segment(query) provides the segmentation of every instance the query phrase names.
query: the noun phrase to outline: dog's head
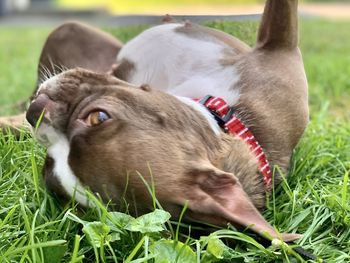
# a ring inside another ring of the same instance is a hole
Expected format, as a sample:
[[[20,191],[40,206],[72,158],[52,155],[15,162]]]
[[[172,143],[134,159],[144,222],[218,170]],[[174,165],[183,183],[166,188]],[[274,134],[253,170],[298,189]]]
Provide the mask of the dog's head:
[[[125,200],[130,204],[129,211],[143,213],[152,208],[152,195],[150,189],[154,189],[154,194],[164,208],[172,213],[175,218],[179,216],[184,205],[188,203],[187,219],[221,225],[229,222],[250,227],[258,233],[265,231],[274,237],[278,236],[274,229],[264,220],[252,203],[234,174],[220,169],[223,148],[222,139],[223,134],[216,134],[202,114],[175,97],[146,87],[136,87],[108,75],[94,73],[81,69],[74,69],[62,73],[50,79],[42,84],[27,113],[27,118],[33,127],[37,126],[37,138],[48,147],[48,157],[51,161],[45,172],[46,182],[53,192],[76,196],[83,205],[87,204],[83,193],[74,193],[74,187],[88,186],[93,192],[98,192],[104,199],[111,200],[120,205]],[[294,240],[298,235],[283,235],[284,240]],[[249,150],[242,148],[238,155],[250,155]],[[230,138],[232,143],[242,143],[236,138]]]

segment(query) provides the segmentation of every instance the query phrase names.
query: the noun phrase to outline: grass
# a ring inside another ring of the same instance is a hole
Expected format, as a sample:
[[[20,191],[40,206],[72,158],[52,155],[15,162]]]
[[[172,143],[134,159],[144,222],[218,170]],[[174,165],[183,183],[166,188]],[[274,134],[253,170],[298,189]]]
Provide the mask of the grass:
[[[0,114],[11,113],[9,109],[4,109],[4,106],[8,105],[20,99],[25,100],[31,94],[36,78],[36,66],[39,60],[40,50],[44,43],[46,35],[49,33],[49,29],[20,28],[15,30],[8,28],[1,28],[0,39],[0,70],[1,74],[0,81],[0,90],[1,94],[0,99]]]
[[[231,227],[200,238],[185,238],[177,233],[177,225],[167,225],[168,214],[161,210],[136,219],[121,213],[111,212],[92,195],[91,199],[97,208],[81,212],[73,202],[62,208],[53,197],[45,191],[40,172],[46,151],[28,134],[23,134],[19,141],[8,135],[0,135],[0,262],[172,262],[292,262],[301,261],[287,245],[263,247],[252,238],[236,231]],[[350,107],[348,103],[350,87],[350,63],[348,55],[350,51],[350,22],[333,22],[309,20],[301,22],[301,46],[310,87],[311,120],[306,132],[294,154],[289,177],[273,191],[264,215],[270,223],[277,226],[279,230],[301,233],[305,235],[298,243],[329,262],[350,262],[350,186],[349,182],[350,160]],[[40,50],[49,29],[8,29],[0,28],[0,106],[9,105],[28,96],[34,87],[37,62]],[[212,22],[207,24],[233,34],[253,45],[257,22]],[[146,27],[107,29],[125,42]],[[9,113],[13,110],[6,108],[1,113]],[[228,246],[224,243],[228,240],[235,240]]]

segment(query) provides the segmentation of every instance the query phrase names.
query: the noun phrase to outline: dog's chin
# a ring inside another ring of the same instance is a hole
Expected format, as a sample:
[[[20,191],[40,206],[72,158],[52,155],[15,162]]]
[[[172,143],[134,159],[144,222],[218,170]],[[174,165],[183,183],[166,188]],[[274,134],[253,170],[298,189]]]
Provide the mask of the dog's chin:
[[[39,127],[37,129],[33,129],[33,132],[38,142],[48,148],[53,145],[57,143],[63,135],[59,132],[52,126],[46,123],[41,123]]]

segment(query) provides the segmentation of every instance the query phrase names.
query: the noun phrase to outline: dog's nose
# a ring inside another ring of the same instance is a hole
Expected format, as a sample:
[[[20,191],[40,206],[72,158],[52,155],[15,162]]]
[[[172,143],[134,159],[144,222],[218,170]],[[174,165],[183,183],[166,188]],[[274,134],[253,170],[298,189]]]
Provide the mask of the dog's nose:
[[[47,106],[51,100],[50,99],[46,94],[40,94],[30,105],[28,111],[27,109],[26,117],[27,121],[34,127],[36,126],[38,121],[43,114],[43,119],[45,116],[44,117],[45,112],[43,111],[47,110]]]

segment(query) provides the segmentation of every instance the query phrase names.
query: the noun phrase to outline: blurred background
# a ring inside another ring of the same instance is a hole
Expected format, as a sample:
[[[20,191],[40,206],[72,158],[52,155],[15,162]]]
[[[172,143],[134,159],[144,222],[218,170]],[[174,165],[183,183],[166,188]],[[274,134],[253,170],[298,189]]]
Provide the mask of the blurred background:
[[[157,15],[167,13],[171,10],[171,14],[193,15],[197,14],[206,15],[226,15],[259,13],[264,0],[126,0],[33,0],[0,0],[0,16],[4,16],[27,13],[46,12],[50,13],[57,12],[66,14],[70,12],[72,15],[84,13],[102,13],[114,15],[144,14]],[[311,15],[321,15],[331,17],[350,17],[350,0],[300,0],[301,4],[301,11]]]

